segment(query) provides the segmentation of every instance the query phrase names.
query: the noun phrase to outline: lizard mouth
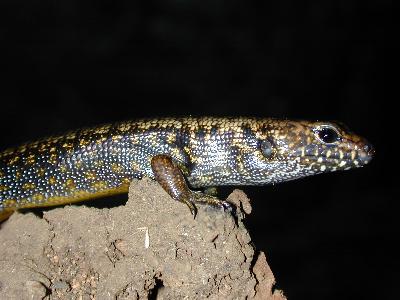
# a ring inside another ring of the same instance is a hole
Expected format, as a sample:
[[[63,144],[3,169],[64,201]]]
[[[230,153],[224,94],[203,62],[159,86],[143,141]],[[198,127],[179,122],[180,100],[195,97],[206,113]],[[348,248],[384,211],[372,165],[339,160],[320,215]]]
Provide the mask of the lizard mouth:
[[[363,166],[358,161],[349,159],[329,158],[321,156],[313,156],[309,155],[311,156],[306,156],[304,157],[306,162],[308,161],[312,163],[314,166],[318,166],[322,167],[322,169],[328,168],[337,170],[342,169],[347,169],[352,168],[359,167]]]
[[[375,150],[371,144],[366,144],[362,147],[357,150],[353,150],[348,152],[337,152],[325,153],[321,153],[316,155],[310,154],[304,156],[304,158],[309,160],[320,165],[324,165],[337,168],[338,169],[346,169],[358,167],[361,167],[369,163],[373,158],[375,154]]]

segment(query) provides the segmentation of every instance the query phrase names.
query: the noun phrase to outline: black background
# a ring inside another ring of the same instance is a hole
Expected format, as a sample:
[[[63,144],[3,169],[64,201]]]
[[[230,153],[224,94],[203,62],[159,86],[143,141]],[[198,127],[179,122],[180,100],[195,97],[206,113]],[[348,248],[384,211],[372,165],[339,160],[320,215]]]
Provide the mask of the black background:
[[[371,165],[361,169],[318,176],[274,186],[243,188],[253,201],[253,214],[246,220],[257,248],[265,252],[278,283],[290,299],[360,299],[373,298],[388,299],[393,296],[399,279],[398,236],[398,205],[394,195],[398,177],[397,124],[398,110],[395,106],[398,99],[391,88],[398,79],[396,63],[398,33],[392,1],[264,1],[260,2],[208,0],[120,1],[8,1],[1,3],[0,43],[1,48],[0,115],[0,149],[26,141],[80,127],[142,117],[201,115],[241,115],[342,121],[354,131],[368,138],[376,147],[377,155]]]

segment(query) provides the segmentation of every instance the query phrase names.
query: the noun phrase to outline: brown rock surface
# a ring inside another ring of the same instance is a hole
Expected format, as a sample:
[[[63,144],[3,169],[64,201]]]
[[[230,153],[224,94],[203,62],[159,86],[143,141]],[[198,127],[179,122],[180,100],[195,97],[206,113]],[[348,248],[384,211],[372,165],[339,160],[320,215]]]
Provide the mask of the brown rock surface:
[[[244,215],[242,208],[248,213],[252,209],[245,194],[237,189],[227,198],[238,206],[236,218],[228,213],[201,206],[195,220],[186,206],[171,199],[156,182],[146,179],[132,182],[127,205],[108,209],[99,209],[82,206],[65,206],[45,212],[42,220],[31,213],[24,214],[16,213],[3,223],[0,232],[0,299],[145,299],[149,297],[156,299],[221,299],[286,299],[280,291],[273,292],[274,278],[263,253],[256,255],[249,235],[242,222]]]

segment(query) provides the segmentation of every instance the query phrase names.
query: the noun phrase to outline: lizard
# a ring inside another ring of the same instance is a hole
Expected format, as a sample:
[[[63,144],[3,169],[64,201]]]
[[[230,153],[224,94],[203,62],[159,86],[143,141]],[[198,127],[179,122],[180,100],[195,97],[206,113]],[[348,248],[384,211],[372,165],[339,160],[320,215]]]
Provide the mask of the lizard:
[[[228,203],[196,190],[226,185],[259,185],[274,184],[317,174],[362,167],[370,162],[375,152],[373,146],[365,139],[351,132],[341,124],[331,122],[245,117],[183,117],[173,118],[145,119],[121,122],[72,131],[62,135],[46,138],[7,149],[0,153],[0,220],[4,220],[17,209],[50,206],[72,203],[104,196],[127,192],[132,179],[146,176],[156,180],[171,197],[186,204],[195,217],[197,211],[196,204],[203,203],[222,208],[230,207]]]

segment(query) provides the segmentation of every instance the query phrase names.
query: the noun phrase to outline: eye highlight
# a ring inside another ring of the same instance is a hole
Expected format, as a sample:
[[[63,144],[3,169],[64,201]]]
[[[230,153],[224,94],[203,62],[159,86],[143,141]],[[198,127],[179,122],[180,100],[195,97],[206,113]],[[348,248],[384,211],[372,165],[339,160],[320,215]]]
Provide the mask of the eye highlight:
[[[335,128],[331,126],[326,125],[318,128],[314,131],[317,138],[322,142],[326,144],[333,144],[339,141],[340,141],[340,136],[338,132]]]
[[[260,144],[260,149],[264,157],[269,158],[273,155],[273,148],[272,143],[268,140],[262,140]]]

